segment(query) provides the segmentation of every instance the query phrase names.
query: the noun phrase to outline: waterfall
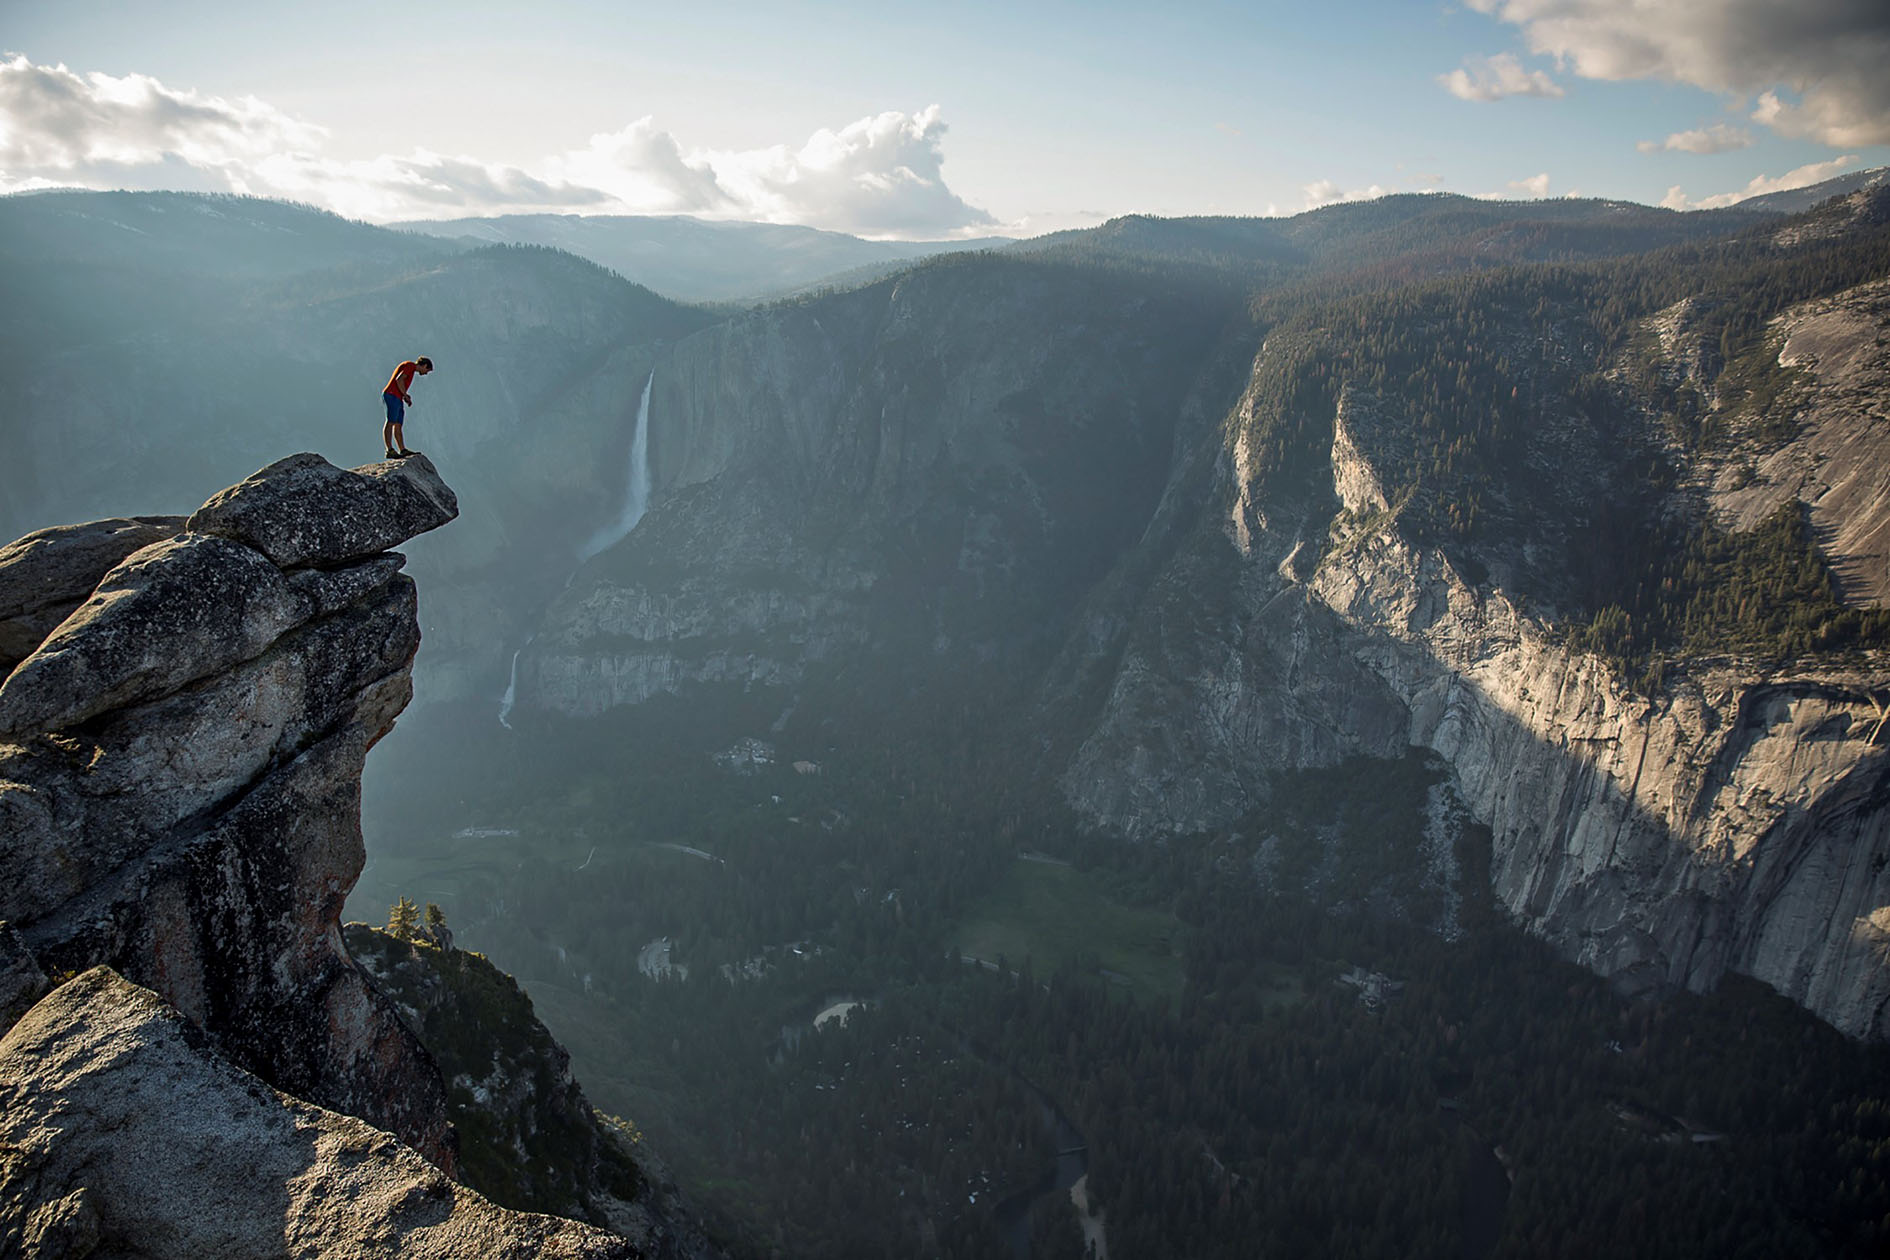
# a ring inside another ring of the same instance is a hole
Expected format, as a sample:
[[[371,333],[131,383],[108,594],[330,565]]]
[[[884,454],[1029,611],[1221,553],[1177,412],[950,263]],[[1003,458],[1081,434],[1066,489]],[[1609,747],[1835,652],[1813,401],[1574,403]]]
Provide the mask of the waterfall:
[[[529,646],[536,634],[528,637],[518,650],[514,652],[512,659],[509,680],[501,699],[498,715],[499,723],[507,729],[512,729],[508,719],[515,705],[518,659],[525,647]]]
[[[653,370],[641,395],[630,451],[629,471],[623,504],[616,519],[596,532],[578,549],[577,558],[580,565],[623,540],[646,512],[650,489],[650,478],[648,462],[648,419],[654,376]]]
[[[646,512],[651,485],[648,461],[648,421],[654,378],[653,369],[641,394],[631,443],[628,476],[623,502],[616,518],[593,534],[577,550],[577,563],[580,568],[587,561],[623,540]],[[500,702],[498,718],[501,725],[511,730],[509,717],[515,705],[519,656],[536,636],[532,634],[513,655],[508,683]]]

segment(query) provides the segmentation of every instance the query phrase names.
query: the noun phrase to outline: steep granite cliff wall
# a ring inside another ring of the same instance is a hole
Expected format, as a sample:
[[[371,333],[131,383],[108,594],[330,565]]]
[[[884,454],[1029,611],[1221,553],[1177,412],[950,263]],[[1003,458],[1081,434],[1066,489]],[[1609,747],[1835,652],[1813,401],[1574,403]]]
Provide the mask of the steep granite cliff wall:
[[[1408,740],[1444,754],[1473,813],[1494,830],[1493,892],[1519,922],[1578,961],[1625,982],[1711,988],[1727,970],[1757,977],[1854,1036],[1890,1037],[1890,667],[1871,656],[1775,662],[1733,655],[1679,660],[1646,695],[1629,689],[1604,661],[1572,651],[1499,580],[1508,571],[1534,591],[1557,591],[1552,557],[1575,531],[1488,564],[1498,580],[1473,581],[1443,547],[1415,542],[1370,488],[1387,480],[1370,417],[1352,424],[1343,404],[1334,426],[1330,473],[1342,507],[1306,591],[1351,627],[1348,654],[1372,668],[1409,713]],[[1889,500],[1881,454],[1884,288],[1879,282],[1790,310],[1774,322],[1772,354],[1813,367],[1785,401],[1800,417],[1789,441],[1747,441],[1701,459],[1687,483],[1712,487],[1708,500],[1733,529],[1753,527],[1783,503],[1800,502],[1852,603],[1879,602],[1882,515]],[[1531,458],[1563,478],[1517,496],[1545,534],[1633,499],[1634,487],[1610,472],[1591,417],[1573,410],[1544,412],[1530,436]],[[1692,361],[1666,312],[1652,322],[1676,360]],[[1621,444],[1646,449],[1664,438],[1628,432]],[[1757,461],[1765,471],[1735,480],[1726,470]],[[1552,574],[1530,583],[1529,566]]]
[[[1266,804],[1269,774],[1417,745],[1442,754],[1473,817],[1493,828],[1492,891],[1518,922],[1574,959],[1627,984],[1711,988],[1727,970],[1758,977],[1854,1036],[1890,1037],[1890,664],[1866,654],[1782,663],[1730,656],[1669,661],[1663,684],[1644,696],[1627,687],[1605,661],[1569,650],[1553,627],[1597,520],[1618,513],[1686,513],[1695,494],[1732,529],[1751,527],[1783,503],[1802,502],[1850,603],[1877,603],[1883,488],[1884,301],[1879,283],[1786,311],[1771,331],[1772,352],[1810,369],[1782,395],[1799,420],[1791,438],[1675,457],[1684,467],[1670,501],[1646,510],[1642,468],[1668,437],[1631,411],[1602,414],[1558,398],[1535,409],[1502,481],[1486,488],[1475,542],[1441,544],[1413,506],[1412,484],[1423,479],[1404,402],[1344,387],[1329,416],[1287,416],[1329,436],[1321,467],[1272,476],[1257,458],[1257,398],[1292,346],[1271,341],[1255,361],[1255,383],[1228,422],[1223,457],[1192,491],[1222,513],[1176,552],[1088,652],[1111,663],[1108,697],[1061,779],[1069,801],[1097,825],[1132,835],[1220,827]],[[1694,362],[1681,311],[1649,321],[1669,363]]]
[[[1890,686],[1882,670],[1770,670],[1705,661],[1671,677],[1656,697],[1633,695],[1600,660],[1569,652],[1500,596],[1472,588],[1445,560],[1386,531],[1367,538],[1319,570],[1309,590],[1356,629],[1351,647],[1408,707],[1410,742],[1444,754],[1474,815],[1493,829],[1492,890],[1517,920],[1579,962],[1626,981],[1710,988],[1728,969],[1760,978],[1854,1036],[1890,1036],[1890,752],[1882,730]]]

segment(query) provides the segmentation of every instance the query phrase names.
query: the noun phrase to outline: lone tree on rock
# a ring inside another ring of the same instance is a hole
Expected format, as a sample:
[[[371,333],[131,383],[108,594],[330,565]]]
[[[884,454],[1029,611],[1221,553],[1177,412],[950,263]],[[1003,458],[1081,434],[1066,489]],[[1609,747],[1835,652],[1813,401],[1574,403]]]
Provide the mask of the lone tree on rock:
[[[424,935],[441,949],[449,951],[452,949],[452,932],[447,928],[445,914],[436,903],[428,902],[425,907],[424,922]]]
[[[403,894],[391,908],[386,930],[391,935],[403,940],[412,940],[420,921],[420,910],[417,903]]]

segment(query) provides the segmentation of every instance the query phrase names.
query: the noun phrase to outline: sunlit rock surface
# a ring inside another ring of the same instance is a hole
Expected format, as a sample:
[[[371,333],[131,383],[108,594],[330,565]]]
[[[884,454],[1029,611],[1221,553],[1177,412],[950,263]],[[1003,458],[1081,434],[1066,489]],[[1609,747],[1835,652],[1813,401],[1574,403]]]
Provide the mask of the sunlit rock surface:
[[[1890,281],[1877,281],[1792,309],[1772,323],[1778,363],[1804,373],[1787,398],[1800,413],[1801,425],[1792,438],[1775,449],[1740,453],[1707,470],[1713,503],[1737,527],[1751,527],[1794,498],[1806,504],[1822,549],[1833,565],[1844,601],[1859,607],[1890,607]]]
[[[1882,739],[1886,679],[1870,671],[1755,671],[1707,663],[1672,679],[1656,699],[1628,693],[1603,664],[1557,646],[1501,597],[1480,596],[1438,558],[1382,535],[1319,574],[1312,590],[1361,632],[1355,649],[1408,706],[1410,741],[1444,754],[1474,815],[1494,829],[1493,891],[1516,919],[1578,961],[1632,985],[1668,983],[1706,990],[1728,969],[1760,978],[1854,1036],[1889,1036],[1890,977],[1883,920],[1890,901],[1890,754]]]
[[[156,995],[101,967],[85,972],[44,998],[0,1040],[0,1243],[11,1254],[43,1256],[125,1255],[161,1260],[251,1260],[256,1257],[356,1257],[626,1260],[639,1254],[627,1241],[574,1221],[498,1208],[383,1131],[350,1116],[291,1097],[225,1059],[198,1026]]]

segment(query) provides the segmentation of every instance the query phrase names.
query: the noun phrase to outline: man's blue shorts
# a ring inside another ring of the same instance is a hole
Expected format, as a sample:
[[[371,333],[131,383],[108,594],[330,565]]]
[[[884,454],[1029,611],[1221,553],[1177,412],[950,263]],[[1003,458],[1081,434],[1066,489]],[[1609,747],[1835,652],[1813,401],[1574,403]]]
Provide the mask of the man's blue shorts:
[[[404,415],[404,404],[398,395],[390,393],[385,393],[382,398],[385,405],[388,424],[402,424]]]

